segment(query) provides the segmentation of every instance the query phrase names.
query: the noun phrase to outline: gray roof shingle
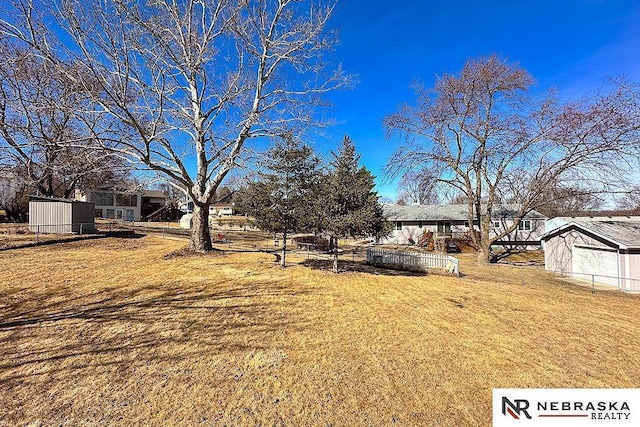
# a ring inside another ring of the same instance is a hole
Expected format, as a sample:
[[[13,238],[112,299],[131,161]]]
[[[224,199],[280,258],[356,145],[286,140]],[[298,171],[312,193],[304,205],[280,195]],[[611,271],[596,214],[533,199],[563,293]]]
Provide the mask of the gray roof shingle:
[[[452,204],[448,205],[414,205],[410,206],[392,205],[383,205],[383,211],[388,220],[393,221],[464,221],[468,220],[468,206],[465,204]],[[493,218],[513,218],[517,216],[519,206],[515,205],[499,205],[494,207]],[[524,217],[528,219],[546,219],[546,217],[536,211],[532,211]]]
[[[602,236],[616,243],[618,243],[630,248],[635,248],[640,247],[640,222],[636,221],[581,221],[575,223],[584,227],[584,228]]]

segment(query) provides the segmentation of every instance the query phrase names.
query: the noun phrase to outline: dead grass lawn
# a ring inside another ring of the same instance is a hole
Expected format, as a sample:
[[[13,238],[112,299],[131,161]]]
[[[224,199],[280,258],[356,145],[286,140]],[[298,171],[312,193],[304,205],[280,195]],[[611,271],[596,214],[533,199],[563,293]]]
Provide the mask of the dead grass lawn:
[[[295,266],[282,270],[269,254],[250,252],[188,257],[167,255],[185,243],[150,236],[141,238],[89,240],[0,252],[0,425],[128,426],[135,425],[166,426],[353,426],[357,425],[454,426],[490,426],[492,388],[521,387],[637,387],[640,376],[640,297],[616,292],[598,292],[562,282],[538,269],[496,265],[476,269],[471,262],[461,264],[465,277],[403,275],[370,268],[336,275],[317,267]]]

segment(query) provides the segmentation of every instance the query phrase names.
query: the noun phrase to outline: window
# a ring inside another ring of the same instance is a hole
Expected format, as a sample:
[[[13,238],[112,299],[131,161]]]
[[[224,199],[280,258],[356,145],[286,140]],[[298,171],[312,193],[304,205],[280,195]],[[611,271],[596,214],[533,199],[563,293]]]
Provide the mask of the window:
[[[402,223],[401,221],[397,221],[396,224],[396,228],[394,228],[398,231],[401,231],[402,229]]]
[[[501,225],[500,221],[493,221],[493,227],[497,229],[498,227],[499,229]]]
[[[518,225],[518,230],[523,231],[529,231],[532,229],[530,220],[521,220]]]
[[[449,222],[438,222],[437,225],[437,232],[441,234],[451,234],[451,223]]]
[[[116,197],[116,206],[137,206],[137,195],[135,194],[117,194]]]
[[[95,217],[98,218],[103,218],[103,210],[101,209],[95,209]]]
[[[107,218],[110,219],[114,219],[115,217],[115,213],[114,209],[108,209],[106,210],[107,214]]]
[[[90,194],[90,201],[96,205],[101,206],[113,206],[113,193],[109,192],[94,192]]]

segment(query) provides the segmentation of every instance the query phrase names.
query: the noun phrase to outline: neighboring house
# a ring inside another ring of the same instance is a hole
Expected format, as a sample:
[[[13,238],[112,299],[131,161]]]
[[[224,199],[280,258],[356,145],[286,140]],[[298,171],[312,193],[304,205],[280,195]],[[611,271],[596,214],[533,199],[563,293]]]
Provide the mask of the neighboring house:
[[[162,207],[166,202],[166,197],[162,192],[154,190],[134,191],[130,191],[115,189],[95,189],[76,194],[76,200],[90,202],[95,205],[95,217],[100,218],[121,220],[128,221],[139,221],[152,214]]]
[[[640,221],[630,219],[623,221],[604,220],[594,221],[579,219],[559,226],[549,231],[542,237],[545,250],[545,269],[596,283],[611,285],[627,291],[640,291]]]
[[[216,203],[209,206],[209,221],[210,223],[217,218],[234,215],[235,213],[235,207],[233,203]],[[192,227],[193,217],[192,210],[193,212],[193,204],[192,200],[187,202],[182,202],[179,206],[180,210],[187,213],[180,218],[180,227],[188,229]]]
[[[162,191],[158,190],[143,190],[141,193],[141,215],[142,219],[146,219],[152,216],[159,211],[167,207],[167,197]]]
[[[468,206],[464,204],[454,204],[450,205],[414,205],[410,206],[390,205],[383,205],[384,216],[395,225],[392,235],[379,241],[384,244],[408,244],[412,240],[417,243],[425,230],[433,232],[434,238],[461,237],[471,229],[468,219]],[[535,211],[530,211],[520,223],[517,229],[501,240],[498,244],[505,244],[522,246],[539,245],[541,236],[544,232],[544,225],[546,217]],[[517,215],[517,206],[498,206],[494,209],[492,223],[492,235],[495,236],[513,224]],[[478,229],[477,222],[474,222],[474,229]]]
[[[209,208],[209,214],[210,220],[214,218],[226,216],[230,216],[235,214],[235,207],[234,203],[212,203]],[[189,213],[193,212],[193,202],[189,200],[190,201],[184,201],[179,204],[179,208],[182,212]]]
[[[5,171],[0,171],[0,209],[5,209],[8,202],[12,201],[16,197],[17,187],[17,180],[15,175],[13,172]]]
[[[82,193],[76,195],[76,200],[89,202],[95,204],[95,217],[100,218],[130,221],[140,220],[141,216],[141,192],[128,192],[123,190],[105,189],[97,189],[95,190],[88,190]]]
[[[95,232],[94,217],[94,204],[90,203],[72,200],[32,196],[29,202],[29,228],[31,232],[48,233],[79,233],[79,234]]]
[[[216,217],[229,216],[234,215],[235,211],[234,203],[218,203],[210,205],[209,210],[209,217],[215,216]]]

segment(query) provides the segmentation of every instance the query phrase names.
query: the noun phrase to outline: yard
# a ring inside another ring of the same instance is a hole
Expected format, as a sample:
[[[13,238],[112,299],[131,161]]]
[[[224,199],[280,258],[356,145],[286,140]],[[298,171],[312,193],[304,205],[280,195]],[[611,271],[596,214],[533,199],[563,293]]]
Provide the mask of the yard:
[[[640,376],[640,296],[590,289],[565,282],[536,268],[495,265],[479,268],[463,260],[463,277],[403,274],[354,264],[338,276],[326,270],[322,261],[281,269],[272,255],[252,250],[185,257],[181,252],[184,241],[148,236],[136,238],[106,238],[0,251],[0,425],[231,426],[336,426],[359,425],[450,426],[490,426],[492,388],[523,387],[637,387]]]

